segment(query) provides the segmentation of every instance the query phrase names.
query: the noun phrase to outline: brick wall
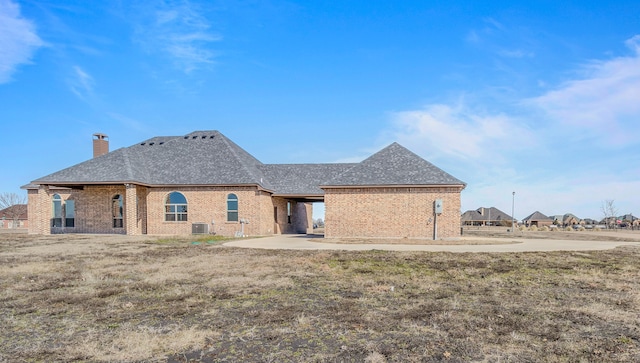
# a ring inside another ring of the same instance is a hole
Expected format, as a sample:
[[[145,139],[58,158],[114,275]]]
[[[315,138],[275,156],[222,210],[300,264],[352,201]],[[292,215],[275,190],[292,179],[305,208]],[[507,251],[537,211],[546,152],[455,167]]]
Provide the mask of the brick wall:
[[[245,235],[268,235],[276,233],[306,233],[311,222],[311,204],[291,202],[291,223],[287,223],[287,200],[282,198],[272,198],[269,193],[250,186],[244,187],[193,187],[171,188],[150,188],[130,184],[102,186],[87,186],[83,189],[50,189],[44,186],[37,190],[28,190],[28,207],[30,223],[29,232],[39,234],[62,233],[88,233],[177,235],[192,234],[192,223],[204,223],[209,225],[209,230],[219,235],[232,236],[244,230]],[[63,203],[72,198],[75,203],[75,227],[51,227],[53,195],[60,194]],[[165,221],[165,201],[168,194],[175,191],[182,193],[187,200],[187,221]],[[123,228],[113,228],[112,201],[115,195],[121,195],[123,199]],[[238,217],[248,222],[242,224],[238,221],[227,221],[227,197],[231,192],[238,197]],[[274,207],[278,207],[279,223],[274,222]]]
[[[113,185],[109,186],[87,186],[83,189],[50,189],[45,186],[28,192],[29,233],[47,234],[54,233],[91,233],[175,235],[192,234],[192,223],[207,223],[211,231],[219,235],[232,236],[244,228],[244,235],[266,235],[282,233],[308,233],[312,225],[312,204],[293,201],[271,195],[254,187],[207,187],[153,188],[131,185]],[[460,236],[460,187],[389,187],[385,188],[326,188],[325,193],[325,237],[385,237],[434,238],[434,217],[433,204],[436,199],[443,199],[444,213],[438,216],[438,239]],[[57,192],[65,202],[72,198],[75,203],[75,227],[51,227],[52,199]],[[188,221],[165,221],[165,202],[167,195],[174,191],[182,192],[188,203]],[[118,194],[123,196],[124,222],[123,228],[113,227],[112,206],[113,197]],[[247,220],[248,224],[227,221],[227,197],[229,193],[237,194],[239,218]],[[287,202],[291,203],[291,216],[290,223],[287,213]],[[277,207],[277,219],[273,214]]]
[[[147,234],[192,234],[192,223],[204,223],[209,225],[210,232],[226,236],[232,236],[243,229],[239,221],[227,222],[227,199],[230,192],[238,197],[238,219],[248,220],[249,224],[244,224],[244,235],[258,235],[267,234],[261,219],[265,218],[262,214],[263,209],[260,204],[266,200],[260,196],[262,192],[255,187],[185,187],[181,188],[149,188],[147,198]],[[167,195],[174,191],[182,193],[188,201],[188,221],[184,222],[165,221],[165,202]]]
[[[292,234],[290,233],[301,234],[308,233],[309,229],[312,225],[312,207],[311,203],[304,203],[279,197],[273,197],[272,205],[277,208],[277,220],[276,227],[277,233],[286,234]],[[287,203],[290,203],[290,219],[289,217]]]
[[[460,197],[461,187],[387,187],[383,188],[325,188],[325,237],[385,237],[408,238],[427,238],[432,239],[434,235],[434,200],[443,199],[443,213],[437,217],[438,227],[437,239],[456,237],[460,236]]]

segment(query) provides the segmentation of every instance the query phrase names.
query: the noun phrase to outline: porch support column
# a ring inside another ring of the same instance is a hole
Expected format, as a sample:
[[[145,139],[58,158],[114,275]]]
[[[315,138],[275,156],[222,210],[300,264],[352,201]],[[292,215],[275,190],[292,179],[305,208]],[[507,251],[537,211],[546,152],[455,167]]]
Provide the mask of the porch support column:
[[[137,190],[136,185],[132,184],[125,184],[126,189],[125,198],[125,214],[124,212],[126,235],[141,235],[140,229],[137,222],[137,215],[138,213],[137,208]]]
[[[29,233],[47,235],[51,234],[52,201],[49,193],[49,189],[48,185],[40,185],[35,194],[29,194],[30,199],[29,202]],[[33,218],[31,217],[33,212]],[[32,226],[32,221],[34,225]]]

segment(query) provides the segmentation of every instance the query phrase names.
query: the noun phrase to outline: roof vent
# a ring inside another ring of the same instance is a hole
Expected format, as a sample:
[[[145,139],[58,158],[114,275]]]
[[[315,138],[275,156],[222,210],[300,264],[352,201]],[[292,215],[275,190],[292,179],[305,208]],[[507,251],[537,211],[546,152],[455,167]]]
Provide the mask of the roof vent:
[[[192,139],[197,139],[197,136],[193,136]]]
[[[149,145],[151,146],[155,144],[154,142],[150,142]]]
[[[165,142],[160,142],[159,145],[163,145],[164,143]]]
[[[139,144],[143,146],[147,143],[142,142],[144,143]]]
[[[214,137],[214,135],[212,135],[208,138],[213,139]]]
[[[188,136],[184,136],[184,139],[188,139],[189,137]]]

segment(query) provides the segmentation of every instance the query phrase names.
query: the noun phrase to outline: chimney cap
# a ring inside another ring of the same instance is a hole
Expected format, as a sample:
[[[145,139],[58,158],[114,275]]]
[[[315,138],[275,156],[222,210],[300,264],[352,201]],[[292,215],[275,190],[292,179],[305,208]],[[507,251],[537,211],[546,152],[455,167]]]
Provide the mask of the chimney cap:
[[[101,140],[106,139],[108,139],[108,135],[101,133],[94,133],[93,136],[97,139]]]

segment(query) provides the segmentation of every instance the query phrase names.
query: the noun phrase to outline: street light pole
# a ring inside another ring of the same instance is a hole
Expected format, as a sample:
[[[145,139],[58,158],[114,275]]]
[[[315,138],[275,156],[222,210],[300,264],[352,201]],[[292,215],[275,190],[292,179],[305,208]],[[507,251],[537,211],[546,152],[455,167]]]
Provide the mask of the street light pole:
[[[515,218],[514,213],[515,195],[515,191],[513,191],[512,194],[512,233],[515,233]]]

